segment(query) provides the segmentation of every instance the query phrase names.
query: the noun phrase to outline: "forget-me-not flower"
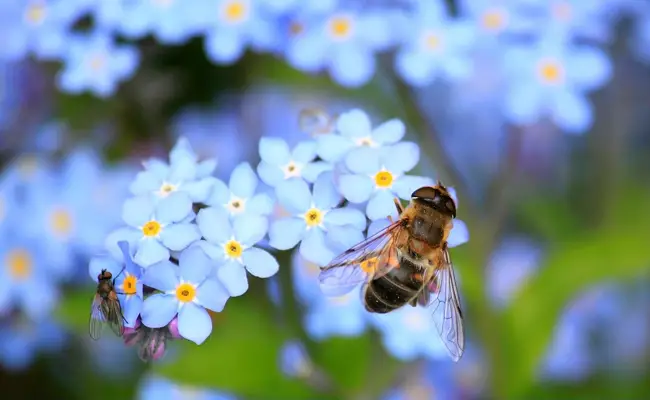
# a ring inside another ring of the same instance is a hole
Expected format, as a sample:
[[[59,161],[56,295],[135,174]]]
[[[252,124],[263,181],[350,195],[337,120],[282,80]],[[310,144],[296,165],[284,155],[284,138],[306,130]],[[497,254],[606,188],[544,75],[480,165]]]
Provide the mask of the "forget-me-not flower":
[[[134,74],[139,62],[139,54],[136,47],[128,45],[116,44],[110,35],[103,33],[96,33],[91,35],[82,35],[78,34],[71,36],[66,44],[66,52],[62,55],[63,67],[57,77],[57,83],[60,89],[64,91],[77,94],[87,90],[100,97],[106,97],[112,95],[116,90],[118,84]]]
[[[361,298],[358,292],[352,292],[339,296],[323,296],[320,300],[309,306],[304,317],[304,327],[309,336],[316,340],[322,340],[334,336],[338,336],[353,337],[361,335],[367,329],[369,320],[368,321],[369,314],[362,303]]]
[[[315,367],[308,354],[303,344],[297,340],[289,340],[283,344],[280,350],[279,359],[279,363],[280,369],[286,376],[290,377],[307,378],[314,372]]]
[[[514,123],[523,125],[535,123],[543,116],[548,116],[561,128],[570,133],[582,133],[590,127],[593,121],[593,110],[585,94],[602,86],[612,76],[612,66],[606,54],[598,48],[586,46],[574,46],[561,41],[545,40],[532,47],[512,47],[505,55],[506,71],[509,75],[509,88],[505,94],[504,112],[507,119]]]
[[[237,216],[231,220],[228,211],[221,207],[209,207],[199,211],[197,218],[197,224],[205,240],[198,243],[210,257],[218,262],[219,266],[216,271],[217,276],[227,289],[231,296],[240,296],[248,290],[248,281],[246,271],[257,277],[266,278],[274,275],[279,270],[279,265],[276,259],[268,252],[260,248],[254,247],[266,234],[268,229],[268,221],[266,217],[245,213]]]
[[[319,289],[318,276],[320,272],[320,268],[318,264],[307,260],[302,256],[298,250],[294,250],[292,256],[292,261],[291,263],[292,269],[293,289],[295,292],[297,299],[306,305],[318,300],[323,296]]]
[[[366,214],[372,220],[383,218],[393,214],[395,207],[393,200],[395,196],[404,199],[410,199],[413,192],[420,187],[433,184],[429,178],[405,175],[410,170],[419,162],[419,148],[416,143],[402,142],[397,144],[376,149],[370,148],[364,148],[358,149],[356,158],[346,157],[346,165],[350,173],[339,176],[339,189],[346,199],[353,203],[362,203],[368,201],[366,208]]]
[[[167,260],[155,264],[146,270],[143,279],[143,284],[163,292],[150,295],[144,302],[141,314],[143,324],[151,328],[159,328],[167,326],[178,313],[178,328],[181,336],[198,344],[203,343],[211,333],[212,327],[211,319],[206,309],[216,312],[222,311],[229,297],[225,288],[211,275],[216,264],[197,246],[192,246],[181,253],[179,257],[179,267]]]
[[[250,164],[245,162],[240,164],[232,171],[228,186],[220,180],[216,180],[211,193],[208,197],[205,203],[210,206],[223,207],[229,212],[232,217],[244,213],[256,215],[267,215],[271,214],[273,210],[274,201],[267,193],[255,193],[258,185],[258,178]]]
[[[111,233],[106,240],[107,248],[118,258],[121,254],[115,245],[121,240],[127,240],[131,248],[135,249],[134,262],[144,268],[169,258],[171,251],[180,251],[188,247],[191,243],[200,239],[200,234],[196,225],[192,223],[194,216],[192,208],[192,201],[186,193],[176,192],[156,202],[149,196],[141,196],[129,199],[124,203],[122,218],[129,228],[121,228]]]
[[[141,382],[137,399],[142,400],[186,400],[236,400],[235,396],[228,393],[211,389],[188,386],[175,383],[166,379],[154,376],[145,377]]]
[[[356,158],[365,154],[354,151],[359,148],[368,147],[374,148],[397,143],[402,139],[405,133],[405,127],[402,121],[398,119],[391,119],[373,128],[369,117],[365,112],[359,109],[353,109],[340,115],[336,121],[336,130],[339,134],[329,134],[317,135],[315,139],[318,145],[317,149],[317,153],[319,157],[328,162],[337,162],[341,160],[345,157]]]
[[[261,180],[268,185],[274,187],[283,181],[292,178],[302,178],[309,182],[314,182],[321,173],[332,168],[330,164],[323,162],[315,162],[317,155],[317,145],[315,141],[303,141],[299,143],[291,150],[284,139],[278,138],[262,137],[259,143],[259,150],[261,161],[257,168]]]
[[[363,240],[362,232],[366,226],[366,219],[362,212],[349,207],[343,208],[336,208],[342,199],[336,189],[332,180],[332,173],[327,172],[320,175],[314,184],[313,193],[309,190],[307,183],[302,180],[294,179],[284,181],[276,187],[276,193],[279,203],[293,216],[273,221],[269,233],[270,245],[280,250],[286,250],[294,247],[300,242],[300,253],[305,259],[323,266],[333,259],[337,252],[344,250]]]
[[[134,327],[137,319],[141,311],[143,299],[143,284],[141,278],[142,268],[132,261],[128,242],[122,240],[118,245],[123,255],[123,259],[118,261],[111,257],[107,256],[95,257],[90,260],[89,267],[89,273],[92,279],[97,283],[97,277],[104,269],[111,273],[115,283],[115,290],[122,306],[123,315],[126,320],[125,327]]]
[[[40,352],[49,353],[57,351],[65,344],[66,336],[65,329],[50,318],[46,317],[36,322],[23,318],[18,317],[0,324],[0,364],[8,370],[17,371],[22,371],[29,367],[36,357]]]
[[[159,159],[149,159],[143,163],[145,170],[138,173],[130,188],[131,192],[136,195],[150,194],[157,198],[163,198],[174,192],[186,193],[194,203],[205,202],[217,178],[209,176],[215,170],[217,161],[213,159],[204,160],[200,162],[186,138],[180,137],[171,152],[169,164]]]

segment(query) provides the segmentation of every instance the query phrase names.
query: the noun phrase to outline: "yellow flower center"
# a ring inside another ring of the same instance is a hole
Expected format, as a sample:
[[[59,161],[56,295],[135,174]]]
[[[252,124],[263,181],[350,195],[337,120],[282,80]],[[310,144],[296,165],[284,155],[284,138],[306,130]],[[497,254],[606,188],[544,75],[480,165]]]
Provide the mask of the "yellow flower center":
[[[228,204],[227,203],[227,207],[232,214],[237,214],[243,212],[245,209],[245,199],[236,198],[232,198]]]
[[[487,30],[492,31],[496,31],[501,29],[505,24],[506,15],[502,10],[498,9],[492,9],[485,12],[482,17],[482,24]]]
[[[425,48],[431,51],[438,50],[441,46],[441,37],[437,34],[433,32],[430,32],[425,35],[424,42]]]
[[[304,265],[305,265],[305,269],[308,276],[313,277],[317,276],[320,272],[320,268],[317,264],[305,260]]]
[[[50,221],[51,227],[54,234],[60,237],[66,237],[72,232],[73,222],[71,214],[65,209],[57,209],[51,214]]]
[[[234,0],[227,3],[223,10],[223,15],[226,21],[233,23],[238,23],[243,21],[246,17],[248,13],[248,6],[244,3],[246,2]]]
[[[243,250],[243,249],[240,243],[235,240],[229,240],[224,246],[225,251],[227,256],[231,258],[240,258],[242,254]]]
[[[571,19],[573,13],[573,9],[569,3],[565,1],[561,1],[559,2],[555,2],[551,7],[551,12],[554,17],[558,20],[563,21],[567,21]]]
[[[375,143],[372,137],[368,136],[366,137],[364,137],[357,139],[357,145],[361,147],[375,147]]]
[[[106,55],[103,53],[98,53],[92,55],[89,60],[89,65],[92,70],[96,72],[100,71],[104,69],[106,64]]]
[[[352,32],[353,23],[351,18],[347,16],[337,16],[332,18],[329,22],[329,29],[332,35],[336,39],[343,40],[349,38]]]
[[[376,174],[374,179],[375,179],[376,186],[379,188],[387,188],[391,187],[394,179],[393,175],[388,171],[381,171]]]
[[[373,257],[365,260],[360,263],[360,267],[363,271],[367,273],[371,273],[374,272],[378,262],[377,257]]]
[[[307,226],[312,227],[320,225],[323,219],[323,213],[319,209],[313,208],[312,208],[305,213],[304,218],[306,222]]]
[[[46,19],[47,10],[46,6],[40,2],[36,2],[28,6],[26,10],[25,17],[28,22],[33,25],[37,25],[42,23]]]
[[[9,252],[6,257],[6,265],[9,271],[9,273],[15,280],[19,280],[21,281],[27,279],[31,275],[32,269],[32,259],[30,253],[23,249],[16,249]]]
[[[136,277],[132,275],[127,275],[129,276],[126,276],[122,284],[122,292],[127,295],[132,295],[136,294],[137,285],[137,279]]]
[[[294,37],[299,35],[304,32],[305,28],[303,24],[302,23],[297,21],[294,21],[290,23],[289,28],[289,35]]]
[[[176,289],[176,296],[179,301],[184,303],[193,301],[196,295],[196,290],[194,286],[188,283],[183,283],[178,285]]]
[[[417,309],[407,309],[404,311],[408,313],[404,318],[404,322],[411,330],[416,331],[424,331],[427,327],[424,314],[423,314]]]
[[[550,84],[554,84],[558,83],[563,80],[564,72],[563,68],[561,64],[554,60],[544,60],[539,64],[538,71],[539,75],[543,82]]]
[[[144,236],[149,237],[153,237],[157,236],[160,232],[162,228],[159,222],[155,221],[156,220],[152,220],[148,222],[142,227],[142,229]]]
[[[287,165],[283,167],[284,174],[284,178],[287,179],[293,177],[300,177],[301,175],[301,166],[294,162],[295,161],[290,161]]]
[[[17,168],[22,179],[27,180],[31,179],[35,174],[38,169],[39,163],[37,156],[27,155],[19,158],[17,162]]]
[[[161,197],[165,197],[171,193],[177,190],[177,186],[169,183],[163,183],[160,188],[159,190],[159,194]]]

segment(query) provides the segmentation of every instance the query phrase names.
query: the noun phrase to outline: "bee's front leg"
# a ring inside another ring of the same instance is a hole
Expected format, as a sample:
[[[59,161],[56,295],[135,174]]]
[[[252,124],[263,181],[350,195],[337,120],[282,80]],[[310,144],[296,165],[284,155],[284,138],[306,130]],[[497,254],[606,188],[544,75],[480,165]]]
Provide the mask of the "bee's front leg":
[[[404,209],[401,203],[397,197],[394,198],[394,203],[396,207],[398,214],[398,216],[401,215],[404,210]]]

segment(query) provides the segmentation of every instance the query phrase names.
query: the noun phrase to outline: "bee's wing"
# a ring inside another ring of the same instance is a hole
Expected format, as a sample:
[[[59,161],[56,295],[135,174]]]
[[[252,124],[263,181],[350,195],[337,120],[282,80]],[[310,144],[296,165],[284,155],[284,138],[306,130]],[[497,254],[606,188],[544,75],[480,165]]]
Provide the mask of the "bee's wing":
[[[91,307],[91,311],[89,323],[89,331],[90,337],[94,340],[98,340],[102,335],[103,324],[107,321],[102,310],[102,300],[99,294],[95,294]]]
[[[327,295],[337,296],[345,294],[360,284],[372,279],[376,279],[384,275],[392,269],[399,266],[395,244],[404,226],[401,221],[396,221],[383,229],[339,255],[327,265],[321,268],[319,279],[322,291]]]
[[[107,308],[107,312],[108,316],[107,321],[112,330],[118,337],[122,337],[124,333],[124,317],[122,311],[120,301],[115,294],[114,298],[109,300],[105,302]]]
[[[461,309],[461,303],[452,263],[447,248],[444,252],[445,264],[437,267],[418,299],[419,304],[424,305],[432,310],[434,321],[441,339],[445,345],[450,355],[454,361],[458,361],[461,357],[464,351],[465,341],[462,310]]]

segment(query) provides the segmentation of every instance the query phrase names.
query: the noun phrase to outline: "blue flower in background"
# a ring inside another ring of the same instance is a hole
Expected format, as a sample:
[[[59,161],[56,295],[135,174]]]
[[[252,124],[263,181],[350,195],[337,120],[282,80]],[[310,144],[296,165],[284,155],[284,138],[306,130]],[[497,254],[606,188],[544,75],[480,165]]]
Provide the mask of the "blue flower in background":
[[[351,173],[340,175],[338,188],[345,198],[353,203],[362,203],[367,201],[366,214],[372,220],[384,218],[395,213],[395,207],[393,200],[395,196],[404,199],[410,199],[413,192],[420,187],[433,184],[430,178],[404,175],[405,173],[415,167],[419,160],[419,148],[416,143],[402,142],[397,144],[376,149],[370,148],[361,148],[357,150],[357,156],[353,158],[346,158],[346,165]]]
[[[36,321],[41,319],[49,314],[56,304],[59,296],[59,292],[56,281],[52,279],[52,271],[47,268],[47,260],[43,259],[44,253],[38,242],[25,240],[16,236],[17,232],[10,232],[0,246],[0,314],[7,313],[15,308],[23,311],[27,316]]]
[[[143,300],[143,285],[141,280],[142,268],[132,261],[128,243],[122,240],[118,245],[123,254],[123,259],[118,261],[110,257],[95,257],[90,260],[89,267],[89,273],[93,281],[97,282],[97,277],[104,269],[111,273],[115,281],[115,289],[122,306],[123,315],[127,322],[125,326],[130,327],[134,327],[137,319],[141,312]]]
[[[517,2],[507,2],[488,0],[460,0],[457,5],[461,11],[461,15],[472,20],[476,27],[478,36],[478,41],[483,45],[489,47],[502,44],[499,40],[505,34],[520,31],[528,26],[528,22],[517,13]]]
[[[123,205],[123,220],[129,227],[119,229],[111,233],[106,240],[107,248],[117,257],[122,256],[116,245],[121,240],[126,240],[135,251],[134,262],[144,268],[169,258],[170,251],[181,251],[200,238],[200,234],[196,225],[192,223],[194,216],[192,209],[192,202],[187,194],[178,192],[170,194],[156,203],[150,196],[142,196],[129,199]]]
[[[321,296],[321,300],[315,302],[309,306],[304,317],[304,327],[309,336],[316,340],[322,340],[334,336],[354,337],[363,334],[368,326],[368,321],[369,314],[365,309],[362,303],[359,293],[355,291],[339,296]]]
[[[209,159],[199,162],[197,157],[186,138],[180,137],[170,154],[170,164],[158,159],[150,159],[143,163],[145,170],[138,173],[130,188],[131,192],[136,195],[143,195],[150,194],[157,198],[163,198],[172,193],[178,192],[187,194],[194,203],[205,202],[217,179],[209,176],[216,168],[217,160]]]
[[[150,295],[144,302],[141,314],[143,324],[151,328],[160,328],[166,326],[178,313],[178,328],[181,336],[198,344],[203,343],[211,333],[212,329],[211,319],[206,309],[216,312],[222,311],[229,297],[225,288],[215,279],[211,276],[216,264],[200,248],[193,246],[180,254],[178,267],[167,260],[155,264],[146,270],[143,279],[143,284],[163,292]]]
[[[300,253],[305,259],[325,266],[337,253],[363,240],[362,232],[366,227],[366,219],[362,212],[348,207],[344,208],[335,208],[342,200],[333,183],[331,173],[322,173],[314,183],[313,195],[305,181],[297,179],[293,179],[282,182],[276,188],[276,193],[279,203],[293,216],[273,221],[269,233],[270,245],[280,250],[286,250],[294,247],[300,242]]]
[[[292,255],[292,260],[291,264],[292,268],[293,290],[295,291],[297,299],[306,305],[310,304],[322,297],[322,293],[320,291],[318,277],[320,272],[320,268],[318,264],[307,260],[301,255],[299,251],[294,251]]]
[[[451,80],[465,79],[471,75],[473,68],[470,53],[476,37],[476,26],[467,20],[448,19],[445,4],[441,2],[435,2],[419,1],[408,26],[408,32],[405,36],[406,40],[396,55],[395,67],[400,76],[411,85],[422,86],[430,84],[438,77]]]
[[[236,400],[236,397],[230,394],[210,389],[205,389],[177,384],[171,381],[151,375],[143,379],[140,384],[138,399],[141,400],[202,400]]]
[[[271,49],[277,40],[272,19],[267,18],[257,1],[249,0],[204,0],[202,6],[202,16],[204,20],[199,23],[205,25],[205,49],[209,58],[217,64],[229,64],[234,62],[242,56],[247,46],[251,46],[255,51],[267,51]]]
[[[382,400],[409,400],[413,399],[424,400],[449,399],[455,399],[464,398],[465,393],[460,390],[457,379],[454,375],[455,371],[455,366],[446,361],[432,360],[428,360],[425,364],[421,365],[415,374],[410,375],[400,386],[392,389],[382,397]]]
[[[611,77],[612,67],[607,55],[599,48],[584,46],[573,46],[565,42],[549,40],[540,42],[536,47],[513,47],[505,53],[505,71],[509,78],[509,89],[505,95],[504,112],[507,119],[514,123],[525,125],[535,123],[543,116],[548,116],[561,128],[570,133],[582,133],[590,127],[593,121],[593,110],[585,94],[600,87]]]
[[[283,344],[280,350],[279,361],[280,369],[287,377],[296,377],[305,378],[310,376],[314,371],[314,366],[308,355],[304,346],[300,341],[294,340],[290,340]]]
[[[0,324],[0,364],[8,370],[19,371],[27,369],[39,352],[55,352],[65,345],[66,335],[64,328],[47,317],[36,322],[27,320],[23,318],[14,318],[10,320],[3,320]]]
[[[63,68],[57,76],[57,84],[62,91],[73,93],[80,93],[87,90],[100,97],[108,97],[114,93],[119,83],[131,77],[135,72],[139,62],[139,54],[134,46],[126,45],[120,45],[115,43],[112,37],[102,32],[90,35],[75,35],[68,38],[65,52],[62,56]]]
[[[274,187],[281,182],[291,178],[302,178],[310,182],[314,182],[319,175],[324,171],[331,170],[332,166],[324,162],[314,162],[317,156],[317,145],[315,141],[304,141],[297,144],[293,150],[291,150],[284,139],[276,138],[262,137],[259,143],[259,150],[261,161],[257,168],[261,180],[268,185]]]
[[[240,296],[248,290],[248,281],[246,271],[260,278],[267,278],[272,276],[280,269],[277,261],[269,252],[253,246],[259,242],[266,234],[268,229],[268,220],[262,216],[244,213],[236,217],[231,221],[228,212],[220,207],[209,207],[199,211],[197,218],[197,224],[205,240],[199,242],[200,247],[213,259],[217,261],[219,265],[216,271],[217,276],[227,289],[231,296]]]
[[[258,178],[254,171],[248,163],[241,163],[232,171],[228,187],[224,182],[217,180],[214,185],[212,192],[208,197],[205,203],[210,206],[223,207],[229,212],[231,216],[241,215],[243,213],[254,215],[268,215],[272,213],[274,204],[274,200],[266,193],[255,193],[258,185]]]
[[[632,33],[628,39],[628,44],[633,52],[643,61],[650,64],[650,49],[647,45],[650,41],[650,6],[643,4],[643,6],[637,5],[638,9],[635,16],[635,19]]]
[[[340,135],[332,134],[324,134],[316,136],[317,148],[317,153],[319,157],[328,162],[337,162],[341,160],[345,157],[354,159],[364,155],[364,153],[355,151],[360,148],[369,147],[374,148],[397,143],[402,139],[405,133],[405,127],[402,121],[396,119],[392,119],[381,124],[373,129],[371,123],[369,116],[363,111],[358,109],[354,109],[340,115],[336,121],[336,129]]]

